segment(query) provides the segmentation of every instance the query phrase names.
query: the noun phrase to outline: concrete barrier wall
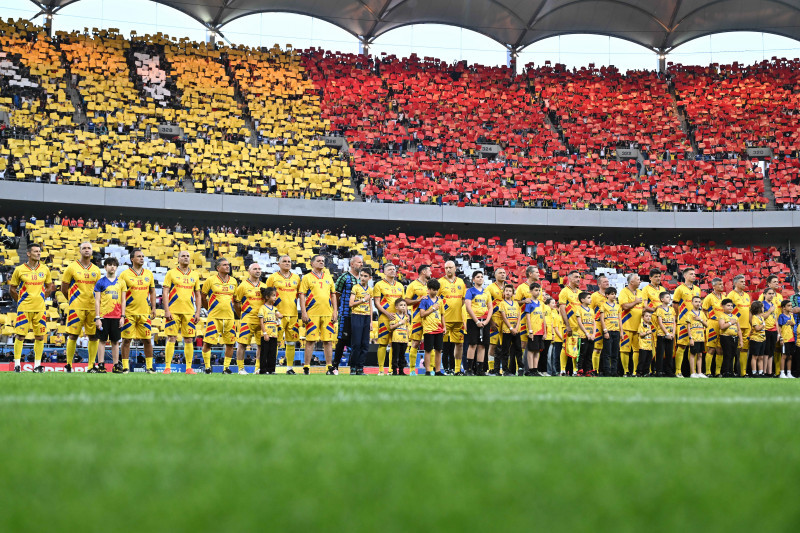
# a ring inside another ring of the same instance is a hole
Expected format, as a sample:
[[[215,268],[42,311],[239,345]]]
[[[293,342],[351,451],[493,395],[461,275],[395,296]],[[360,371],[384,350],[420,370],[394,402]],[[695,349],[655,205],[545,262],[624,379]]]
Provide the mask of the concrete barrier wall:
[[[785,211],[729,213],[624,212],[616,211],[578,211],[516,208],[470,207],[341,202],[325,200],[303,200],[192,193],[148,191],[127,189],[86,187],[6,181],[0,181],[0,203],[7,205],[11,202],[51,203],[54,207],[93,207],[168,210],[171,215],[189,214],[196,216],[204,213],[217,215],[229,213],[235,215],[275,216],[311,220],[333,219],[341,222],[356,221],[367,225],[371,221],[385,223],[389,222],[442,223],[473,224],[477,227],[489,228],[493,227],[512,228],[536,227],[681,230],[736,229],[787,229],[800,227],[800,212]]]

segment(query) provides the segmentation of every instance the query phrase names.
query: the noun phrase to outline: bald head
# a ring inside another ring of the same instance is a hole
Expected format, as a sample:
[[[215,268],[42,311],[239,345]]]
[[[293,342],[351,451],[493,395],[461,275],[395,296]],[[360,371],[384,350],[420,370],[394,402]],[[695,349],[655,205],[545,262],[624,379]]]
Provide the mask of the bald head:
[[[248,268],[248,272],[251,282],[256,282],[260,280],[262,269],[259,264],[254,262]]]
[[[456,271],[456,267],[454,262],[452,261],[447,261],[444,266],[445,270],[445,273],[448,278],[451,278],[455,277]]]

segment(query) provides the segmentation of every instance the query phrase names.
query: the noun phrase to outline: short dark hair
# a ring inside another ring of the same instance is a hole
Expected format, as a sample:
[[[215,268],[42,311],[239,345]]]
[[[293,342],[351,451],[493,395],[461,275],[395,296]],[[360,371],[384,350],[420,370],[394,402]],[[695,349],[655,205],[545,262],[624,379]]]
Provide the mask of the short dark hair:
[[[508,283],[506,283],[503,288],[504,291],[506,288],[510,288],[513,290],[511,291],[515,290],[515,288],[512,284]]]
[[[719,305],[724,306],[728,304],[732,304],[734,303],[732,299],[728,298],[724,298]]]
[[[761,301],[756,300],[751,303],[750,310],[751,314],[760,314],[763,310],[763,302]]]
[[[427,287],[428,289],[437,290],[437,292],[440,288],[440,284],[438,280],[436,279],[430,279],[427,283]]]
[[[277,291],[276,287],[266,287],[261,289],[262,299],[266,300],[273,294],[277,292]]]
[[[574,274],[580,274],[578,270],[573,270],[575,269],[571,270],[567,273],[567,277],[568,277]]]
[[[659,300],[663,300],[665,296],[669,296],[669,292],[665,291],[662,291],[659,295]]]
[[[614,287],[608,287],[605,292],[606,295],[613,294],[617,294],[617,289]]]
[[[479,275],[484,275],[484,272],[481,270],[477,270],[475,271],[474,271],[471,277],[472,281],[473,280]]]
[[[649,276],[660,275],[662,274],[660,269],[658,268],[651,268],[649,272]]]
[[[365,273],[371,276],[372,274],[372,269],[369,267],[361,267],[363,268],[359,269],[359,274],[361,273]]]
[[[530,285],[530,289],[541,288],[541,284],[535,282],[531,284]]]
[[[772,275],[768,275],[766,279],[766,283],[769,284],[771,281],[779,279],[777,275],[771,274]]]
[[[37,243],[30,243],[32,244],[28,244],[28,250],[29,250],[34,247],[39,249],[40,251],[43,249],[42,245],[41,245]]]
[[[791,305],[791,302],[788,298],[787,300],[783,300],[781,303],[781,307],[783,308],[788,306]]]
[[[580,292],[578,296],[578,300],[581,301],[591,296],[589,292],[583,291],[584,292]]]
[[[143,250],[140,248],[135,248],[131,250],[130,255],[131,257],[135,255],[137,251],[138,252],[142,252],[143,256],[144,255]]]
[[[682,271],[682,275],[685,277],[688,272],[697,270],[693,267],[687,267]]]
[[[417,268],[417,272],[418,274],[420,273],[427,268],[430,268],[430,265],[426,264],[422,264]]]
[[[698,299],[702,300],[701,296],[697,295],[694,295],[692,298],[692,302],[694,299]]]
[[[104,259],[103,265],[106,266],[110,265],[119,266],[119,262],[117,258],[112,256],[109,256]]]

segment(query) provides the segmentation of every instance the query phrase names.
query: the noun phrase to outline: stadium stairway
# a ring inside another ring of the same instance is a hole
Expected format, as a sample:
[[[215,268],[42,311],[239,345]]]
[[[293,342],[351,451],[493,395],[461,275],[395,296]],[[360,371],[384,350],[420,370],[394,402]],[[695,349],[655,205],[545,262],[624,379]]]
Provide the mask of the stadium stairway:
[[[72,83],[71,76],[68,71],[67,78],[67,91],[70,99],[75,109],[75,113],[73,115],[73,121],[79,125],[87,125],[87,117],[83,109],[82,103],[77,88]]]
[[[668,85],[668,92],[671,98],[672,109],[679,120],[681,128],[690,142],[691,150],[691,156],[693,157],[698,153],[698,149],[696,141],[690,132],[688,126],[688,119],[684,112],[680,110],[677,104],[677,95],[673,84],[671,81]]]
[[[764,195],[768,201],[767,206],[767,210],[776,210],[775,196],[772,188],[769,175],[771,171],[767,170],[764,174],[763,180],[764,184]]]

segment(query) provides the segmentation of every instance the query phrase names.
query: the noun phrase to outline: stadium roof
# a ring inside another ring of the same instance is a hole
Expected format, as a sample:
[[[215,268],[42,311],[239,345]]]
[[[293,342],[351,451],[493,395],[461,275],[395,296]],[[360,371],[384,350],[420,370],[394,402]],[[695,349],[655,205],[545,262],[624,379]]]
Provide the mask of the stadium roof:
[[[241,17],[257,13],[280,11],[309,15],[329,22],[368,42],[393,29],[410,24],[435,23],[459,26],[483,34],[508,47],[520,48],[552,36],[581,33],[607,35],[631,41],[656,51],[666,52],[697,37],[728,31],[752,31],[772,33],[800,40],[800,0],[190,0],[153,0],[183,12],[199,21],[207,28],[222,31],[224,25]],[[51,13],[79,0],[30,0]]]

